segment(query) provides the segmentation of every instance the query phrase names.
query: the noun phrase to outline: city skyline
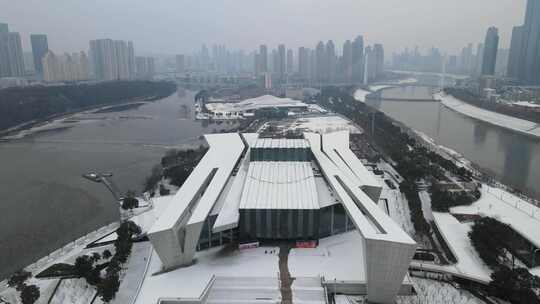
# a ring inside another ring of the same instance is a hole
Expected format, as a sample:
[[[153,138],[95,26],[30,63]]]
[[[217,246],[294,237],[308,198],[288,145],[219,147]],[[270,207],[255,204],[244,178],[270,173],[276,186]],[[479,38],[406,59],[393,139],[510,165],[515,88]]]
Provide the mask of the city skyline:
[[[52,11],[47,3],[31,0],[9,3],[0,13],[0,21],[10,24],[11,31],[20,33],[24,50],[30,50],[29,34],[43,33],[48,35],[50,48],[67,52],[85,50],[88,41],[101,38],[124,39],[134,41],[143,54],[165,54],[188,53],[198,49],[202,43],[209,42],[227,45],[237,49],[250,50],[261,44],[274,45],[284,44],[294,50],[313,41],[333,39],[338,47],[351,36],[364,35],[367,44],[382,43],[389,54],[405,47],[417,45],[422,49],[428,49],[434,46],[456,54],[465,43],[482,40],[488,27],[493,26],[499,28],[502,47],[509,47],[513,26],[522,22],[525,9],[525,1],[501,0],[496,5],[486,0],[481,0],[471,3],[460,0],[449,2],[418,0],[408,2],[406,7],[400,7],[396,0],[388,0],[378,4],[365,1],[342,0],[331,4],[304,0],[286,4],[280,1],[265,4],[240,1],[231,4],[218,1],[210,3],[193,3],[161,2],[159,7],[152,3],[141,3],[134,5],[126,14],[122,14],[123,1],[103,4],[96,2],[75,4],[63,1],[56,6],[60,9]],[[151,22],[143,22],[148,14],[161,16]],[[185,14],[186,11],[204,11],[206,14]],[[396,7],[391,13],[382,8],[389,6]],[[24,19],[14,18],[22,13],[26,15]],[[245,27],[245,23],[253,23],[255,26]],[[106,12],[97,8],[107,6]],[[387,22],[388,18],[393,18],[394,22]],[[320,20],[331,20],[330,24]],[[426,24],[437,24],[436,28]],[[61,13],[68,9],[70,14]],[[42,22],[45,16],[49,22]],[[445,14],[432,14],[438,11]],[[463,6],[470,8],[463,11]]]

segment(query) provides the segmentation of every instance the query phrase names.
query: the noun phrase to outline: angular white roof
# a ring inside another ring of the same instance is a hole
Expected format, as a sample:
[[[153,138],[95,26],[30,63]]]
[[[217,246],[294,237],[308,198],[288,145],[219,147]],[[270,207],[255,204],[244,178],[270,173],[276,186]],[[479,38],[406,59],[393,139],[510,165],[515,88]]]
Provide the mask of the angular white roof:
[[[300,101],[287,98],[281,98],[270,95],[265,95],[255,98],[249,99],[236,103],[208,103],[205,105],[210,111],[217,112],[237,112],[250,111],[265,108],[278,108],[282,107],[286,108],[299,107],[307,107],[307,104]]]
[[[149,233],[154,233],[165,230],[171,229],[180,222],[182,218],[189,216],[189,223],[201,222],[205,220],[220,194],[224,188],[232,172],[236,163],[240,157],[245,146],[238,133],[228,133],[226,134],[213,134],[205,136],[210,148],[175,195],[173,201],[164,213],[159,218],[151,229]]]
[[[253,148],[309,148],[309,143],[304,139],[292,139],[280,138],[276,139],[272,138],[260,138],[254,144]]]
[[[240,209],[319,209],[317,194],[313,172],[310,162],[251,162],[249,168],[240,204]]]

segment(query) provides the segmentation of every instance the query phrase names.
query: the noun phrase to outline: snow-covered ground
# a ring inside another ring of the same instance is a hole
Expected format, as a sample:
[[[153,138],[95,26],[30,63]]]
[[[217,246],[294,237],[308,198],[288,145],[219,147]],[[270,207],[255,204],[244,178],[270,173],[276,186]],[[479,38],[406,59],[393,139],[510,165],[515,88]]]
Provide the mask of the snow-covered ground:
[[[351,281],[365,281],[366,277],[363,262],[363,255],[364,251],[362,239],[358,231],[351,231],[345,233],[321,239],[317,248],[296,248],[291,250],[288,261],[289,269],[292,277],[307,277],[324,276],[326,280]]]
[[[96,293],[96,288],[88,284],[85,279],[64,279],[60,284],[57,291],[49,303],[52,304],[90,304],[92,300]]]
[[[372,92],[361,89],[357,89],[354,94],[354,99],[361,102],[365,103],[367,95],[371,94]]]
[[[471,105],[456,98],[450,95],[439,93],[434,94],[434,99],[440,99],[443,104],[444,105],[449,108],[464,115],[480,120],[497,126],[515,131],[530,136],[540,137],[540,125],[530,121],[513,117],[484,109]]]
[[[326,133],[347,130],[352,134],[359,134],[364,132],[351,122],[338,115],[324,115],[322,116],[306,117],[302,117],[297,119],[290,123],[286,123],[283,127],[288,130]]]
[[[418,295],[405,297],[399,296],[397,297],[396,304],[483,304],[484,302],[476,298],[466,291],[458,289],[449,284],[425,279],[412,278],[412,280]]]
[[[431,198],[428,192],[424,190],[423,191],[419,191],[419,197],[421,201],[422,205],[422,209],[424,217],[427,221],[433,221],[434,219],[432,210],[431,205]]]
[[[492,217],[501,222],[508,224],[521,235],[533,243],[540,248],[540,208],[504,190],[483,184],[481,191],[482,195],[481,198],[470,206],[462,206],[451,208],[451,213],[458,214],[475,214]]]
[[[433,212],[436,225],[445,241],[457,260],[456,264],[451,266],[457,270],[457,272],[471,278],[478,279],[486,282],[490,281],[490,275],[492,271],[489,268],[481,259],[472,245],[468,236],[472,223],[460,223],[453,215],[446,213]]]
[[[279,248],[271,247],[265,247],[242,250],[244,251],[232,250],[222,247],[218,247],[196,253],[196,260],[195,264],[188,267],[181,268],[165,273],[157,274],[161,269],[162,264],[155,251],[152,254],[148,270],[140,292],[135,303],[156,303],[160,297],[172,297],[195,298],[199,297],[214,275],[228,277],[277,277],[278,271],[278,258]]]

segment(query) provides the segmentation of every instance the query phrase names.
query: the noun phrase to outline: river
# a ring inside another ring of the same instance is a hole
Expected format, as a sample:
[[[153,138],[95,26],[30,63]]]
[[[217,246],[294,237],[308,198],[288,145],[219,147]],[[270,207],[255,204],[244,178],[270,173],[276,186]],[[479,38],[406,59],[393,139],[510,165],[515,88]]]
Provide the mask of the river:
[[[200,135],[225,128],[225,124],[204,126],[199,122],[193,121],[191,110],[194,94],[188,91],[185,95],[175,94],[163,99],[121,112],[77,114],[63,124],[63,128],[51,131],[37,133],[20,139],[0,142],[0,278],[30,263],[80,236],[105,224],[119,219],[118,209],[112,196],[104,186],[82,178],[81,174],[91,171],[114,173],[113,180],[122,192],[129,190],[140,192],[145,178],[168,149],[184,144],[197,143]]]
[[[467,117],[447,108],[439,102],[420,102],[383,100],[386,98],[400,98],[404,97],[414,99],[429,97],[430,89],[423,87],[405,87],[385,89],[382,94],[383,101],[369,101],[368,104],[382,111],[391,117],[414,129],[422,132],[434,139],[436,143],[450,148],[460,153],[465,157],[496,177],[501,182],[525,192],[540,200],[540,140],[529,137]]]

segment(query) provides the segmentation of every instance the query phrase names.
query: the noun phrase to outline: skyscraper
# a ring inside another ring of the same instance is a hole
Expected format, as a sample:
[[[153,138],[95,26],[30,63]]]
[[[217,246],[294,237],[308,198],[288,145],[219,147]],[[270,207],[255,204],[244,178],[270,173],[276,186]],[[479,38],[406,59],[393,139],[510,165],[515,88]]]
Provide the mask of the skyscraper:
[[[327,70],[326,73],[326,77],[329,82],[334,82],[336,77],[336,71],[337,73],[336,67],[337,67],[336,63],[336,59],[335,46],[332,40],[329,40],[326,45],[326,66]]]
[[[267,46],[265,45],[260,45],[259,50],[259,57],[260,71],[261,73],[265,73],[269,71],[268,66],[268,53]]]
[[[520,79],[520,63],[522,59],[521,56],[523,40],[523,26],[517,26],[513,28],[510,49],[508,67],[507,72],[507,76],[516,79]]]
[[[309,50],[304,47],[300,47],[298,51],[298,72],[301,78],[305,80],[309,79],[309,66],[310,62],[309,57]]]
[[[373,49],[375,66],[375,78],[379,78],[383,75],[384,69],[384,49],[382,44],[375,44]]]
[[[525,18],[525,22],[523,26],[523,41],[521,51],[522,62],[520,64],[520,79],[527,84],[540,84],[540,59],[540,2],[537,0],[529,0],[527,3]]]
[[[96,79],[101,80],[123,80],[132,79],[135,71],[135,61],[133,44],[128,42],[118,40],[116,41],[109,39],[90,40],[90,48],[92,55]]]
[[[352,80],[353,59],[352,52],[353,54],[352,44],[350,40],[348,40],[344,43],[343,47],[342,66],[343,76],[345,81],[347,82],[351,82]]]
[[[176,55],[176,72],[179,73],[184,73],[185,71],[185,60],[184,55]]]
[[[353,79],[357,82],[362,82],[363,78],[364,68],[363,69],[364,61],[364,47],[363,36],[357,36],[355,40],[353,41],[352,46],[352,71]]]
[[[327,59],[325,53],[325,48],[324,44],[321,40],[317,45],[316,47],[315,54],[315,60],[316,64],[315,68],[316,74],[317,75],[316,79],[318,82],[322,82],[327,81],[326,72],[326,63]]]
[[[7,33],[9,32],[9,28],[8,24],[4,23],[0,23],[0,33]]]
[[[275,68],[275,72],[278,78],[278,81],[280,84],[285,82],[286,78],[285,76],[286,68],[286,49],[284,44],[280,44],[278,47],[277,60],[277,65]]]
[[[287,74],[293,74],[293,66],[294,64],[293,51],[292,49],[288,49],[287,52]]]
[[[19,33],[13,32],[6,32],[7,29],[7,25],[2,27],[2,31],[0,33],[0,77],[19,77],[24,75],[24,61],[21,41]]]
[[[43,69],[42,60],[45,55],[48,51],[48,45],[47,36],[42,34],[32,34],[30,37],[33,56],[35,72],[40,75],[44,74],[43,73]]]
[[[498,47],[499,40],[498,29],[495,27],[490,27],[487,31],[485,40],[484,45],[484,51],[482,67],[482,75],[495,75],[495,70],[496,62]]]
[[[484,44],[483,43],[479,43],[477,47],[476,57],[475,76],[479,76],[481,75],[483,62]]]

